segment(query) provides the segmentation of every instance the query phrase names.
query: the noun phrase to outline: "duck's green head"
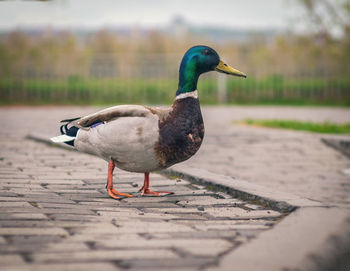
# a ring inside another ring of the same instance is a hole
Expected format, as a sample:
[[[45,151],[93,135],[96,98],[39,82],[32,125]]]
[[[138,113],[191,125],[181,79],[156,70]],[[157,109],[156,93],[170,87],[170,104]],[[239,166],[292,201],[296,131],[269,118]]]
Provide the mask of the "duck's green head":
[[[241,77],[246,77],[245,74],[231,67],[222,61],[219,56],[215,50],[207,46],[199,45],[201,46],[195,46],[189,49],[185,54],[180,65],[179,84],[176,96],[184,93],[191,92],[197,89],[197,82],[200,75],[207,72],[211,71],[215,71]]]

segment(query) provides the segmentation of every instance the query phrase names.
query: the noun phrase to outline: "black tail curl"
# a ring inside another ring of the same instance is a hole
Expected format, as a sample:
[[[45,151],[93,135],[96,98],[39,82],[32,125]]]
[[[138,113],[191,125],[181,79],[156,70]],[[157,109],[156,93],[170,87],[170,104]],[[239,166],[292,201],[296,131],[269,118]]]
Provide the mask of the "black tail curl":
[[[61,123],[67,123],[60,126],[60,130],[61,134],[64,134],[68,136],[76,137],[77,133],[79,129],[75,126],[68,127],[69,124],[74,121],[80,118],[72,118],[74,119],[70,119],[62,120]],[[64,142],[69,145],[74,146],[74,140],[70,140],[72,141]]]

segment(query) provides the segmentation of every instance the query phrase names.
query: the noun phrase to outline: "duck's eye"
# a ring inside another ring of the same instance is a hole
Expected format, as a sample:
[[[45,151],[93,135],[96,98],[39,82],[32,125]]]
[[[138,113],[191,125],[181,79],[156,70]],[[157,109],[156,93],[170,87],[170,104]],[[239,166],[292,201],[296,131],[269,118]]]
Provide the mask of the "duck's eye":
[[[206,49],[202,51],[202,54],[205,55],[209,55],[209,53],[210,53],[208,49]]]

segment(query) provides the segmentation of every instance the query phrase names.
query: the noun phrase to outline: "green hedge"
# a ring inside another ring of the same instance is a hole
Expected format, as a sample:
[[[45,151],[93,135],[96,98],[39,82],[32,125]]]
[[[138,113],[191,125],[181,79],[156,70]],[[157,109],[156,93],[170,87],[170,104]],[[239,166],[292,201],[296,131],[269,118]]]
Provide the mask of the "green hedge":
[[[0,96],[2,104],[110,104],[133,103],[162,104],[168,104],[172,102],[177,88],[177,80],[159,79],[110,79],[84,78],[76,76],[72,76],[66,79],[57,80],[0,78]],[[337,105],[350,105],[350,79],[339,78],[330,80],[331,79],[316,78],[288,79],[278,75],[273,75],[262,79],[252,78],[243,79],[231,77],[227,77],[227,103],[250,104],[314,104]],[[204,77],[199,80],[198,86],[201,103],[206,104],[218,104],[217,89],[217,79]]]

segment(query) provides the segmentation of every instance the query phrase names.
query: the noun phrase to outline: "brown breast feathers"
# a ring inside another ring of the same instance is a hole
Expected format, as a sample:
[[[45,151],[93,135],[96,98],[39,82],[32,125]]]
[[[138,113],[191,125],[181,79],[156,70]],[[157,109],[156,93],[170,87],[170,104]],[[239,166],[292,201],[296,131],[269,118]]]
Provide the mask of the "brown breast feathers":
[[[204,136],[204,126],[200,108],[199,100],[192,98],[184,98],[186,99],[174,100],[173,109],[165,119],[159,121],[159,139],[155,147],[155,151],[161,167],[165,168],[188,159],[196,153],[200,147]]]

